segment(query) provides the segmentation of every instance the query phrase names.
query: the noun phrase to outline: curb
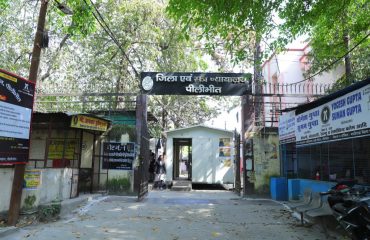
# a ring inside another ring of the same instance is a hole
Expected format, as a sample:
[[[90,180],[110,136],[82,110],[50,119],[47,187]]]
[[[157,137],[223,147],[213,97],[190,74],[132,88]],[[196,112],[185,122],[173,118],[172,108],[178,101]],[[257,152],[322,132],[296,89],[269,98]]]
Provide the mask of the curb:
[[[12,226],[8,227],[0,228],[0,238],[1,238],[14,233],[19,230],[18,229],[18,228],[14,226]]]
[[[63,217],[72,213],[73,213],[74,210],[80,207],[90,201],[98,198],[104,195],[102,194],[90,194],[88,195],[83,195],[76,198],[68,199],[61,202],[61,208],[60,217]]]
[[[60,217],[64,217],[68,215],[73,213],[74,210],[78,208],[90,201],[98,198],[104,195],[102,194],[91,194],[87,195],[83,195],[76,198],[70,199],[65,200],[61,202],[61,208]],[[0,227],[0,238],[7,236],[16,232],[20,229],[20,228],[13,226],[9,226],[11,227]]]

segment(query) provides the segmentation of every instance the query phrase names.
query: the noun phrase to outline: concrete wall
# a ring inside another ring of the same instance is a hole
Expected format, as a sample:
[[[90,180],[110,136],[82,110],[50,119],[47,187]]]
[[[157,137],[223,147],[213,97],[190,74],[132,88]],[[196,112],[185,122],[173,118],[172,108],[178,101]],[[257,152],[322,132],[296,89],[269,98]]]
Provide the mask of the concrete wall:
[[[234,179],[234,151],[232,141],[233,133],[231,132],[204,127],[198,126],[200,127],[195,127],[184,129],[168,132],[167,136],[166,151],[167,180],[172,181],[173,179],[173,162],[174,158],[173,147],[173,138],[192,138],[192,182],[201,183],[233,183]],[[230,138],[231,146],[231,157],[219,157],[219,138]],[[231,164],[227,166],[226,162]]]
[[[40,204],[48,203],[54,200],[62,200],[69,199],[71,190],[72,170],[71,168],[62,168],[58,169],[41,169],[41,184],[37,190],[24,190],[22,198],[23,198],[27,195],[32,193],[37,192],[39,197],[38,200]]]
[[[49,203],[55,200],[64,200],[70,198],[72,172],[72,168],[63,168],[61,169],[39,169],[41,172],[40,180],[41,179],[40,185],[34,190],[23,189],[21,207],[25,206],[24,205],[24,200],[29,196],[35,196],[36,198],[34,206]],[[14,172],[14,168],[5,168],[0,170],[0,181],[2,186],[2,190],[0,192],[0,212],[4,212],[8,211],[9,207],[12,184]]]
[[[46,145],[46,140],[48,137],[48,129],[41,129],[33,128],[32,130],[30,142],[30,160],[25,169],[33,169],[41,171],[40,179],[41,179],[39,186],[35,189],[24,189],[22,195],[22,201],[21,205],[23,208],[25,199],[30,196],[35,196],[36,198],[34,205],[45,204],[55,200],[62,200],[70,198],[71,194],[72,174],[72,168],[51,168],[53,165],[53,159],[47,159],[46,169],[43,168],[44,164]],[[2,168],[0,171],[0,181],[2,185],[2,191],[0,191],[0,212],[8,211],[12,185],[14,170],[13,168]],[[75,138],[79,138],[79,130],[70,129],[68,130],[63,130],[52,130],[50,136],[51,139],[63,140],[65,138],[73,140],[76,144],[74,150],[75,154],[79,152],[79,140]],[[78,161],[76,154],[74,164],[77,165]],[[87,146],[88,150],[93,146]],[[78,186],[76,182],[75,187]]]
[[[0,212],[8,211],[9,207],[11,193],[13,178],[14,173],[14,169],[12,168],[0,168],[0,181],[1,185],[0,198]]]
[[[250,180],[254,182],[255,190],[258,192],[263,192],[267,193],[269,190],[270,176],[280,176],[280,161],[278,151],[278,142],[279,142],[278,138],[277,129],[274,128],[274,131],[269,130],[268,134],[264,133],[263,130],[257,134],[253,135],[253,143],[254,165],[254,176]]]

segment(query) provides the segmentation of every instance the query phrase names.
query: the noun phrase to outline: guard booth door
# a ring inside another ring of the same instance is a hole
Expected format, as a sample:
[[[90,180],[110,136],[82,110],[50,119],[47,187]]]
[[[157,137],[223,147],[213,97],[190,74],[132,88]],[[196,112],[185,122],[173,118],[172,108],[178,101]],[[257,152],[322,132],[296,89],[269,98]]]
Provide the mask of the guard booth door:
[[[192,180],[192,139],[188,138],[180,139],[176,139],[176,137],[173,141],[174,156],[173,163],[173,172],[174,180]]]

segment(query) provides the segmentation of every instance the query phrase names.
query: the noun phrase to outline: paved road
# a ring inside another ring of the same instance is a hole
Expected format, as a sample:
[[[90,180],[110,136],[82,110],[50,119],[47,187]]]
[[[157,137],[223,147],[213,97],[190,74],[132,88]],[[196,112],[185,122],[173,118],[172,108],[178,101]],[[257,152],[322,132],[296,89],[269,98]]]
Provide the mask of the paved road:
[[[301,227],[298,220],[292,217],[290,213],[281,204],[268,200],[249,200],[241,199],[231,192],[221,191],[198,191],[186,192],[152,191],[145,201],[138,203],[134,197],[121,197],[115,196],[103,197],[91,202],[76,213],[56,222],[31,226],[23,228],[16,232],[3,238],[5,240],[27,239],[32,240],[52,240],[78,239],[101,240],[136,239],[149,240],[153,239],[166,240],[192,240],[225,239],[235,240],[240,239],[277,239],[281,240],[294,239],[326,239],[325,234],[318,228]]]

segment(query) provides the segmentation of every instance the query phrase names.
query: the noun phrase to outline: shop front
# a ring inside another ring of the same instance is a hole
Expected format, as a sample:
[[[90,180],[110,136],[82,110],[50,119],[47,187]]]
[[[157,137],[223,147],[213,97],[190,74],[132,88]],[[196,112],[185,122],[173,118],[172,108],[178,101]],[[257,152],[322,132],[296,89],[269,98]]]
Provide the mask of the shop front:
[[[299,106],[281,117],[279,129],[280,147],[280,153],[282,161],[282,175],[289,178],[310,179],[308,180],[335,182],[344,181],[354,181],[360,184],[370,184],[370,78],[352,85],[340,91],[334,93],[310,103]]]

